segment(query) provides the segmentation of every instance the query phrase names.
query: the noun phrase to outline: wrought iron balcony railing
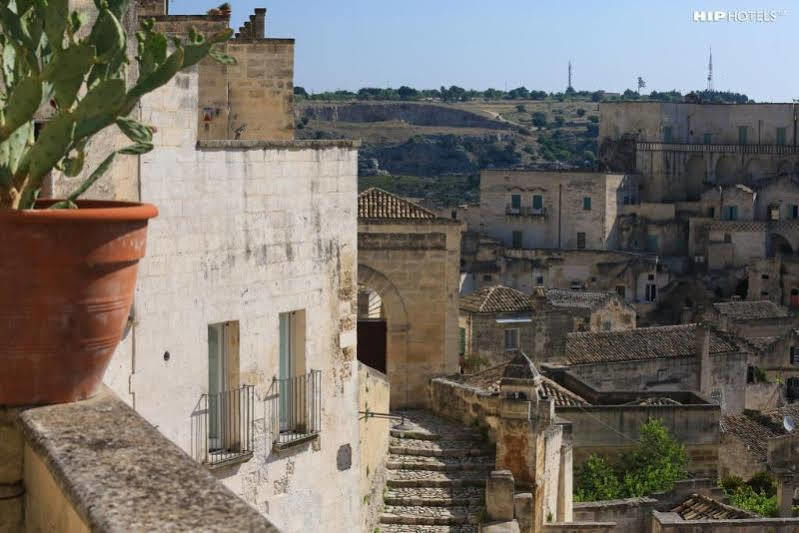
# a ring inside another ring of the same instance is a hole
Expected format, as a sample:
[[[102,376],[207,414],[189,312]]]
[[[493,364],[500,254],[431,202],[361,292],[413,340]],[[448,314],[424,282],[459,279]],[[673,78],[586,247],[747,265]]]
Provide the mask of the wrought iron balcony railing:
[[[192,455],[195,460],[211,466],[237,459],[245,458],[253,454],[254,387],[249,384],[241,387],[213,394],[203,394],[200,399],[192,416]]]
[[[516,208],[511,206],[511,204],[506,204],[506,215],[514,216],[543,217],[547,215],[547,211],[546,207],[537,208],[533,208],[528,206],[523,206]]]
[[[313,438],[321,432],[321,370],[312,370],[306,374],[283,379],[274,378],[268,399],[273,439],[273,447],[280,449]]]

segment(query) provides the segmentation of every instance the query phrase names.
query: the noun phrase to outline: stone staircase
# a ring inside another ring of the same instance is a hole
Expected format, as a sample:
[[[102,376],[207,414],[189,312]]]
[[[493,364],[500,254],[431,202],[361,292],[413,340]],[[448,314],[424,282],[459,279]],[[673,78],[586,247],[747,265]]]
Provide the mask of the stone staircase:
[[[478,431],[436,417],[427,411],[410,410],[394,413],[406,416],[405,430],[392,429],[387,460],[387,478],[383,512],[380,517],[379,533],[426,533],[430,532],[477,533],[480,519],[484,509],[485,480],[494,466],[494,450]]]

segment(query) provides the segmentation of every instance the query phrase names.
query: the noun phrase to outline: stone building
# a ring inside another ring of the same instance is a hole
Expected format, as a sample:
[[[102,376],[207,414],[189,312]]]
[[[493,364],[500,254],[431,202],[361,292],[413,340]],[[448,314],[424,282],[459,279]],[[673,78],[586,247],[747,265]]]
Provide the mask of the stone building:
[[[571,437],[573,466],[576,471],[593,454],[598,454],[614,463],[619,461],[623,453],[632,449],[638,438],[638,427],[651,418],[660,418],[673,436],[685,447],[689,458],[688,471],[695,475],[717,477],[720,407],[689,392],[654,392],[626,391],[600,392],[579,380],[566,369],[542,365],[539,394],[554,401],[556,415],[569,424]],[[447,379],[480,391],[473,408],[478,413],[489,407],[492,395],[500,394],[502,378],[509,363],[506,362],[474,374],[451,377]]]
[[[131,187],[115,186],[86,195],[155,203],[161,214],[149,224],[147,257],[139,263],[139,277],[128,329],[106,373],[105,383],[141,416],[283,531],[312,531],[323,523],[328,531],[352,531],[360,527],[358,388],[356,351],[357,237],[357,143],[350,141],[293,141],[285,124],[266,111],[257,118],[275,129],[251,127],[249,141],[203,127],[201,94],[208,65],[198,65],[142,100],[138,113],[142,122],[156,126],[154,150],[129,166],[125,179],[136,183]],[[290,60],[278,50],[290,43],[230,41],[227,52],[239,56],[239,68],[257,70],[256,62],[269,63],[290,78]],[[180,33],[191,23],[206,31],[228,23],[215,17],[156,16],[159,28]],[[257,59],[242,54],[260,47],[270,52]],[[258,115],[258,100],[250,100],[246,111]],[[56,181],[55,192],[71,188],[72,183]],[[270,84],[279,80],[266,69]]]
[[[513,359],[520,350],[529,353],[530,348],[534,345],[533,306],[529,296],[517,290],[502,286],[485,287],[460,299],[459,333],[461,340],[460,350],[462,359],[461,366],[462,370],[469,373],[484,367],[494,366]]]
[[[637,187],[634,177],[622,174],[569,171],[493,170],[482,170],[480,180],[480,206],[478,228],[481,233],[502,241],[506,247],[520,249],[604,250],[615,248],[617,239],[617,216],[622,205],[635,202]]]
[[[476,292],[463,296],[460,301],[460,324],[462,368],[467,373],[506,362],[522,351],[538,362],[561,360],[564,353],[566,334],[575,331],[611,331],[635,328],[636,311],[616,293],[537,288],[531,296],[511,288],[499,285],[483,288]]]
[[[627,331],[571,333],[566,336],[566,359],[570,373],[598,391],[692,391],[721,405],[722,411],[735,413],[743,410],[745,404],[744,391],[746,382],[748,354],[731,335],[707,326],[689,324],[685,325],[639,328]]]
[[[376,293],[381,309],[378,319],[363,319],[358,321],[359,359],[370,366],[385,370],[391,384],[391,408],[426,405],[426,384],[430,377],[455,372],[458,368],[458,301],[460,245],[462,226],[460,222],[437,217],[430,211],[397,196],[373,187],[358,195],[358,290],[367,294]]]
[[[642,176],[640,192],[642,202],[666,202],[697,201],[708,184],[741,184],[752,186],[762,179],[796,174],[799,155],[797,144],[795,105],[789,103],[767,104],[722,104],[635,102],[602,102],[600,106],[600,158],[612,171],[629,172],[638,171]]]
[[[239,139],[244,140],[294,140],[294,122],[293,102],[294,39],[266,37],[266,8],[257,8],[246,24],[221,49],[238,61],[232,65],[219,64],[208,57],[199,64],[198,129],[197,140]],[[185,35],[192,26],[205,35],[228,29],[230,17],[222,15],[168,15],[168,1],[149,2],[145,14],[156,21],[156,29],[169,35]]]
[[[792,256],[799,245],[799,186],[790,176],[758,181],[755,189],[739,184],[712,187],[701,195],[700,216],[689,216],[689,253],[695,262],[705,265],[711,270],[745,266],[766,257],[778,255]]]

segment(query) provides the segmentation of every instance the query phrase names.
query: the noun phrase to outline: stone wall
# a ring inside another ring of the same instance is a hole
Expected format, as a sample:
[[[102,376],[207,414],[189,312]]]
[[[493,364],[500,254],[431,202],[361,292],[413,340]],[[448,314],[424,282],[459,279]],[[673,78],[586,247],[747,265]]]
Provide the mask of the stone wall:
[[[459,384],[445,378],[430,379],[430,404],[433,411],[443,417],[458,421],[465,425],[480,427],[487,431],[490,438],[495,442],[499,421],[499,397],[476,388]]]
[[[764,532],[773,533],[795,533],[799,528],[799,518],[760,518],[733,520],[683,520],[675,513],[657,512],[653,513],[651,524],[651,533],[760,533]]]
[[[578,233],[585,234],[581,245],[587,250],[602,250],[614,247],[616,242],[616,218],[625,193],[631,186],[632,178],[625,175],[584,172],[560,172],[501,170],[483,170],[481,174],[480,192],[481,232],[504,243],[508,247],[513,246],[513,231],[521,232],[521,248],[578,249]],[[520,195],[521,207],[517,210],[512,208],[512,195]],[[541,196],[541,209],[533,207],[533,196]]]
[[[581,502],[575,503],[573,509],[575,522],[614,522],[615,526],[612,531],[620,533],[640,533],[647,530],[650,522],[652,512],[660,500],[648,497],[611,500],[589,502]]]
[[[385,375],[359,362],[358,369],[359,403],[359,434],[361,461],[360,466],[360,495],[363,506],[362,511],[363,531],[372,531],[377,523],[382,502],[382,497],[386,476],[385,464],[387,456],[391,422],[388,418],[368,417],[362,412],[389,413],[390,385]]]
[[[700,391],[699,375],[700,367],[698,358],[693,356],[665,358],[637,361],[606,362],[571,366],[569,371],[577,378],[596,389],[602,391],[696,391],[708,396],[714,390],[720,391],[722,396],[722,410],[726,412],[740,412],[744,409],[746,377],[747,353],[731,353],[710,355],[710,381],[708,391]]]
[[[459,355],[458,308],[460,245],[461,224],[450,220],[436,219],[403,223],[399,221],[361,221],[358,225],[358,284],[378,293],[382,299],[387,323],[387,373],[391,386],[391,409],[404,406],[424,406],[427,398],[427,382],[431,377],[449,374],[458,371]]]
[[[660,405],[652,406],[630,405],[593,405],[577,407],[560,407],[555,410],[559,416],[572,423],[574,457],[573,463],[577,469],[591,454],[597,454],[617,463],[624,452],[628,452],[637,445],[640,425],[652,419],[659,419],[674,437],[685,446],[689,458],[688,471],[695,475],[715,477],[718,470],[720,437],[719,430],[720,409],[718,405],[707,404],[703,405]]]
[[[141,107],[144,121],[158,126],[154,151],[141,158],[141,197],[158,205],[161,215],[150,223],[147,256],[140,264],[132,329],[116,353],[104,380],[125,400],[189,454],[194,446],[191,419],[199,400],[209,387],[207,325],[236,320],[240,333],[238,382],[256,387],[254,457],[242,464],[215,470],[214,474],[237,494],[285,530],[312,530],[320,523],[329,523],[334,530],[351,531],[360,526],[357,365],[356,356],[356,152],[354,143],[326,141],[265,143],[234,141],[197,143],[198,74],[196,70],[178,75],[173,82],[145,98]],[[270,387],[278,372],[279,312],[305,311],[305,349],[294,370],[295,374],[321,369],[321,432],[319,438],[285,453],[272,451]]]
[[[239,39],[230,41],[221,46],[222,50],[237,60],[235,65],[223,65],[209,58],[204,59],[199,65],[198,127],[197,138],[201,140],[290,140],[294,138],[293,80],[294,60],[294,40],[266,38],[262,35],[250,40]],[[171,35],[185,35],[193,25],[200,33],[211,34],[227,29],[229,25],[229,17],[201,15],[166,15],[155,18],[157,29]]]
[[[104,388],[92,399],[65,404],[0,410],[0,531],[9,533],[50,531],[74,533],[101,531],[233,530],[272,533],[278,531],[272,524],[221,484],[202,466],[196,463],[108,389]]]
[[[474,313],[461,311],[459,319],[460,326],[465,328],[466,340],[465,364],[469,373],[478,372],[480,369],[498,365],[514,358],[519,350],[532,355],[535,342],[534,324],[535,319],[530,317],[530,313],[519,314]],[[519,349],[505,349],[505,330],[514,329],[518,330]],[[497,319],[502,318],[517,318],[520,322],[506,323],[498,323]]]
[[[654,257],[634,253],[618,251],[570,250],[523,250],[505,249],[499,264],[500,268],[498,273],[493,275],[491,281],[483,281],[479,274],[473,278],[475,291],[484,286],[499,283],[532,295],[538,284],[537,278],[543,277],[543,285],[547,288],[571,289],[576,284],[585,290],[614,291],[623,286],[625,300],[629,303],[644,303],[646,298],[646,283],[656,283],[659,289],[666,286],[669,281],[669,273],[659,272]],[[648,280],[649,275],[653,276],[653,281]]]

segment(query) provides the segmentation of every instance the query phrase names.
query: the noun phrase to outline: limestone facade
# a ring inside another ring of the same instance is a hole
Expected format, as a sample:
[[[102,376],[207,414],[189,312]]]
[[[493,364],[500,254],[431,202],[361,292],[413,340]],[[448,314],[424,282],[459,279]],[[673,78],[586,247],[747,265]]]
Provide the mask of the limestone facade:
[[[240,35],[221,46],[220,50],[236,59],[236,65],[223,65],[207,57],[199,65],[198,133],[198,140],[238,139],[243,140],[292,140],[294,136],[293,87],[294,55],[294,39],[267,38],[265,33],[266,21],[266,10],[259,7],[251,17],[252,22],[246,37]],[[214,15],[163,15],[155,16],[156,29],[170,35],[185,35],[192,26],[205,35],[228,29],[229,17]]]
[[[638,171],[643,174],[641,199],[651,202],[697,200],[707,184],[755,184],[758,180],[784,175],[795,175],[799,157],[794,104],[742,104],[738,105],[642,102],[608,102],[600,104],[600,156],[609,168],[619,171]]]
[[[359,199],[358,238],[358,283],[361,288],[376,292],[380,297],[385,318],[385,338],[375,341],[385,346],[386,371],[391,387],[391,408],[427,405],[426,384],[430,377],[458,371],[458,300],[461,223],[447,219],[441,219],[411,203],[376,188],[362,192]],[[369,205],[388,206],[387,210],[377,206],[372,212]]]
[[[235,324],[237,332],[233,360],[229,360],[228,386],[253,385],[256,400],[253,408],[253,456],[243,463],[213,470],[215,475],[231,489],[285,531],[306,531],[323,522],[340,531],[352,531],[360,525],[357,361],[355,356],[356,236],[356,147],[350,142],[266,142],[218,141],[197,144],[198,75],[197,70],[183,74],[142,102],[142,119],[159,127],[155,137],[156,151],[141,157],[141,199],[158,205],[161,215],[150,224],[147,258],[141,262],[131,328],[115,355],[104,381],[165,435],[190,454],[198,444],[192,419],[203,394],[209,393],[209,324]],[[296,350],[290,375],[299,376],[316,369],[321,371],[321,426],[318,437],[287,453],[274,450],[276,406],[274,378],[278,377],[281,312],[303,317],[295,323]]]
[[[617,237],[616,218],[622,205],[633,202],[637,189],[633,175],[567,171],[566,172],[515,170],[482,170],[480,182],[480,204],[479,231],[502,242],[506,247],[529,249],[539,248],[573,250],[580,249],[597,250],[614,249]]]

